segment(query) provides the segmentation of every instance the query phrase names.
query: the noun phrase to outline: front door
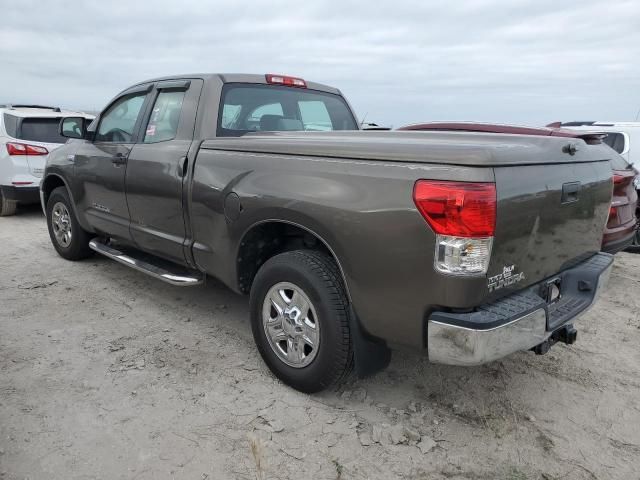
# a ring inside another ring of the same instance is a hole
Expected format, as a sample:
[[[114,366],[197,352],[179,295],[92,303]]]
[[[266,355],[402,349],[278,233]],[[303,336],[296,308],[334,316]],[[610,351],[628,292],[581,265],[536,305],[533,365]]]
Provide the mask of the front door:
[[[113,102],[100,117],[93,140],[87,141],[78,149],[74,159],[75,165],[75,195],[78,203],[90,225],[96,230],[120,239],[130,240],[129,225],[129,213],[125,193],[125,178],[128,157],[135,142],[148,89],[125,94]]]
[[[180,263],[185,263],[183,244],[186,236],[183,199],[183,190],[189,165],[188,154],[192,142],[197,107],[202,81],[198,80],[159,81],[152,95],[152,106],[146,115],[140,138],[129,154],[125,183],[131,223],[130,227],[132,239],[143,250]]]

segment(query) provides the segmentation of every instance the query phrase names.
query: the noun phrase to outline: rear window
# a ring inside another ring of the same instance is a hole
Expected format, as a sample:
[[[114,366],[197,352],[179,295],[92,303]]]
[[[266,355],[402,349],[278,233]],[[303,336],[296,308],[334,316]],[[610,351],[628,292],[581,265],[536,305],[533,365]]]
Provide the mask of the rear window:
[[[312,131],[357,130],[357,124],[349,108],[343,98],[338,95],[313,90],[269,85],[239,84],[227,84],[223,89],[218,125],[218,136],[237,136],[248,132],[271,131]]]
[[[26,118],[18,117],[5,113],[4,118],[5,128],[8,135],[14,138],[22,140],[50,143],[65,143],[67,139],[59,135],[58,129],[60,118]]]
[[[603,142],[612,148],[618,153],[623,153],[625,146],[625,138],[622,133],[618,133],[610,132],[603,140]]]

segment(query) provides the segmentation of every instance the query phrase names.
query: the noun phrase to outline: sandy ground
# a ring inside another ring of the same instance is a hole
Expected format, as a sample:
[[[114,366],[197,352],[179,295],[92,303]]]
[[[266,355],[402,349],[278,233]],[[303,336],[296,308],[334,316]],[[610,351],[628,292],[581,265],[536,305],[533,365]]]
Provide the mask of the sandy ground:
[[[262,363],[254,347],[247,318],[247,299],[236,295],[212,280],[206,286],[183,289],[171,287],[101,257],[73,264],[60,258],[50,245],[44,220],[38,208],[29,208],[16,217],[0,219],[0,479],[342,479],[639,479],[640,471],[640,255],[618,254],[610,285],[598,305],[578,322],[579,342],[573,346],[556,345],[545,357],[526,352],[480,368],[459,368],[431,365],[417,352],[396,352],[389,369],[367,380],[354,380],[337,391],[311,396],[298,393],[277,382]]]

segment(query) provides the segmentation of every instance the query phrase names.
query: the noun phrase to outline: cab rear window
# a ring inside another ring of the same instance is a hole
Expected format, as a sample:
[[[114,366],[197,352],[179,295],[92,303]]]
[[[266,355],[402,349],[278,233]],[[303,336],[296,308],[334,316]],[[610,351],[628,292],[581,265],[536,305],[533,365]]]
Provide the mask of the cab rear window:
[[[65,143],[67,139],[59,135],[58,129],[60,118],[39,118],[35,117],[23,118],[8,114],[4,114],[5,129],[10,137],[21,140],[51,143]]]
[[[358,130],[357,123],[345,101],[341,96],[315,90],[269,85],[247,84],[227,84],[223,89],[218,125],[218,136],[238,136],[249,132],[272,131],[313,131]]]

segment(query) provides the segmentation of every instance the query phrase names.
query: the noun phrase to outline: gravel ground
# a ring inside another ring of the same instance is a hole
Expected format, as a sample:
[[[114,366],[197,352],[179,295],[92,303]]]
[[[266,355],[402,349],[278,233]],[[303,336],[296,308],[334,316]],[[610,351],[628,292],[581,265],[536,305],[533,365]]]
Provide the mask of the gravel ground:
[[[309,479],[639,479],[640,475],[640,255],[618,254],[609,287],[595,308],[578,322],[579,342],[571,347],[556,345],[546,357],[524,352],[479,368],[460,368],[431,365],[418,352],[395,352],[390,368],[369,379],[352,381],[337,391],[310,396],[294,392],[275,379],[262,363],[254,347],[247,317],[247,301],[212,280],[205,286],[182,289],[171,287],[101,257],[73,264],[60,258],[50,245],[43,216],[37,206],[0,220],[0,479]]]

